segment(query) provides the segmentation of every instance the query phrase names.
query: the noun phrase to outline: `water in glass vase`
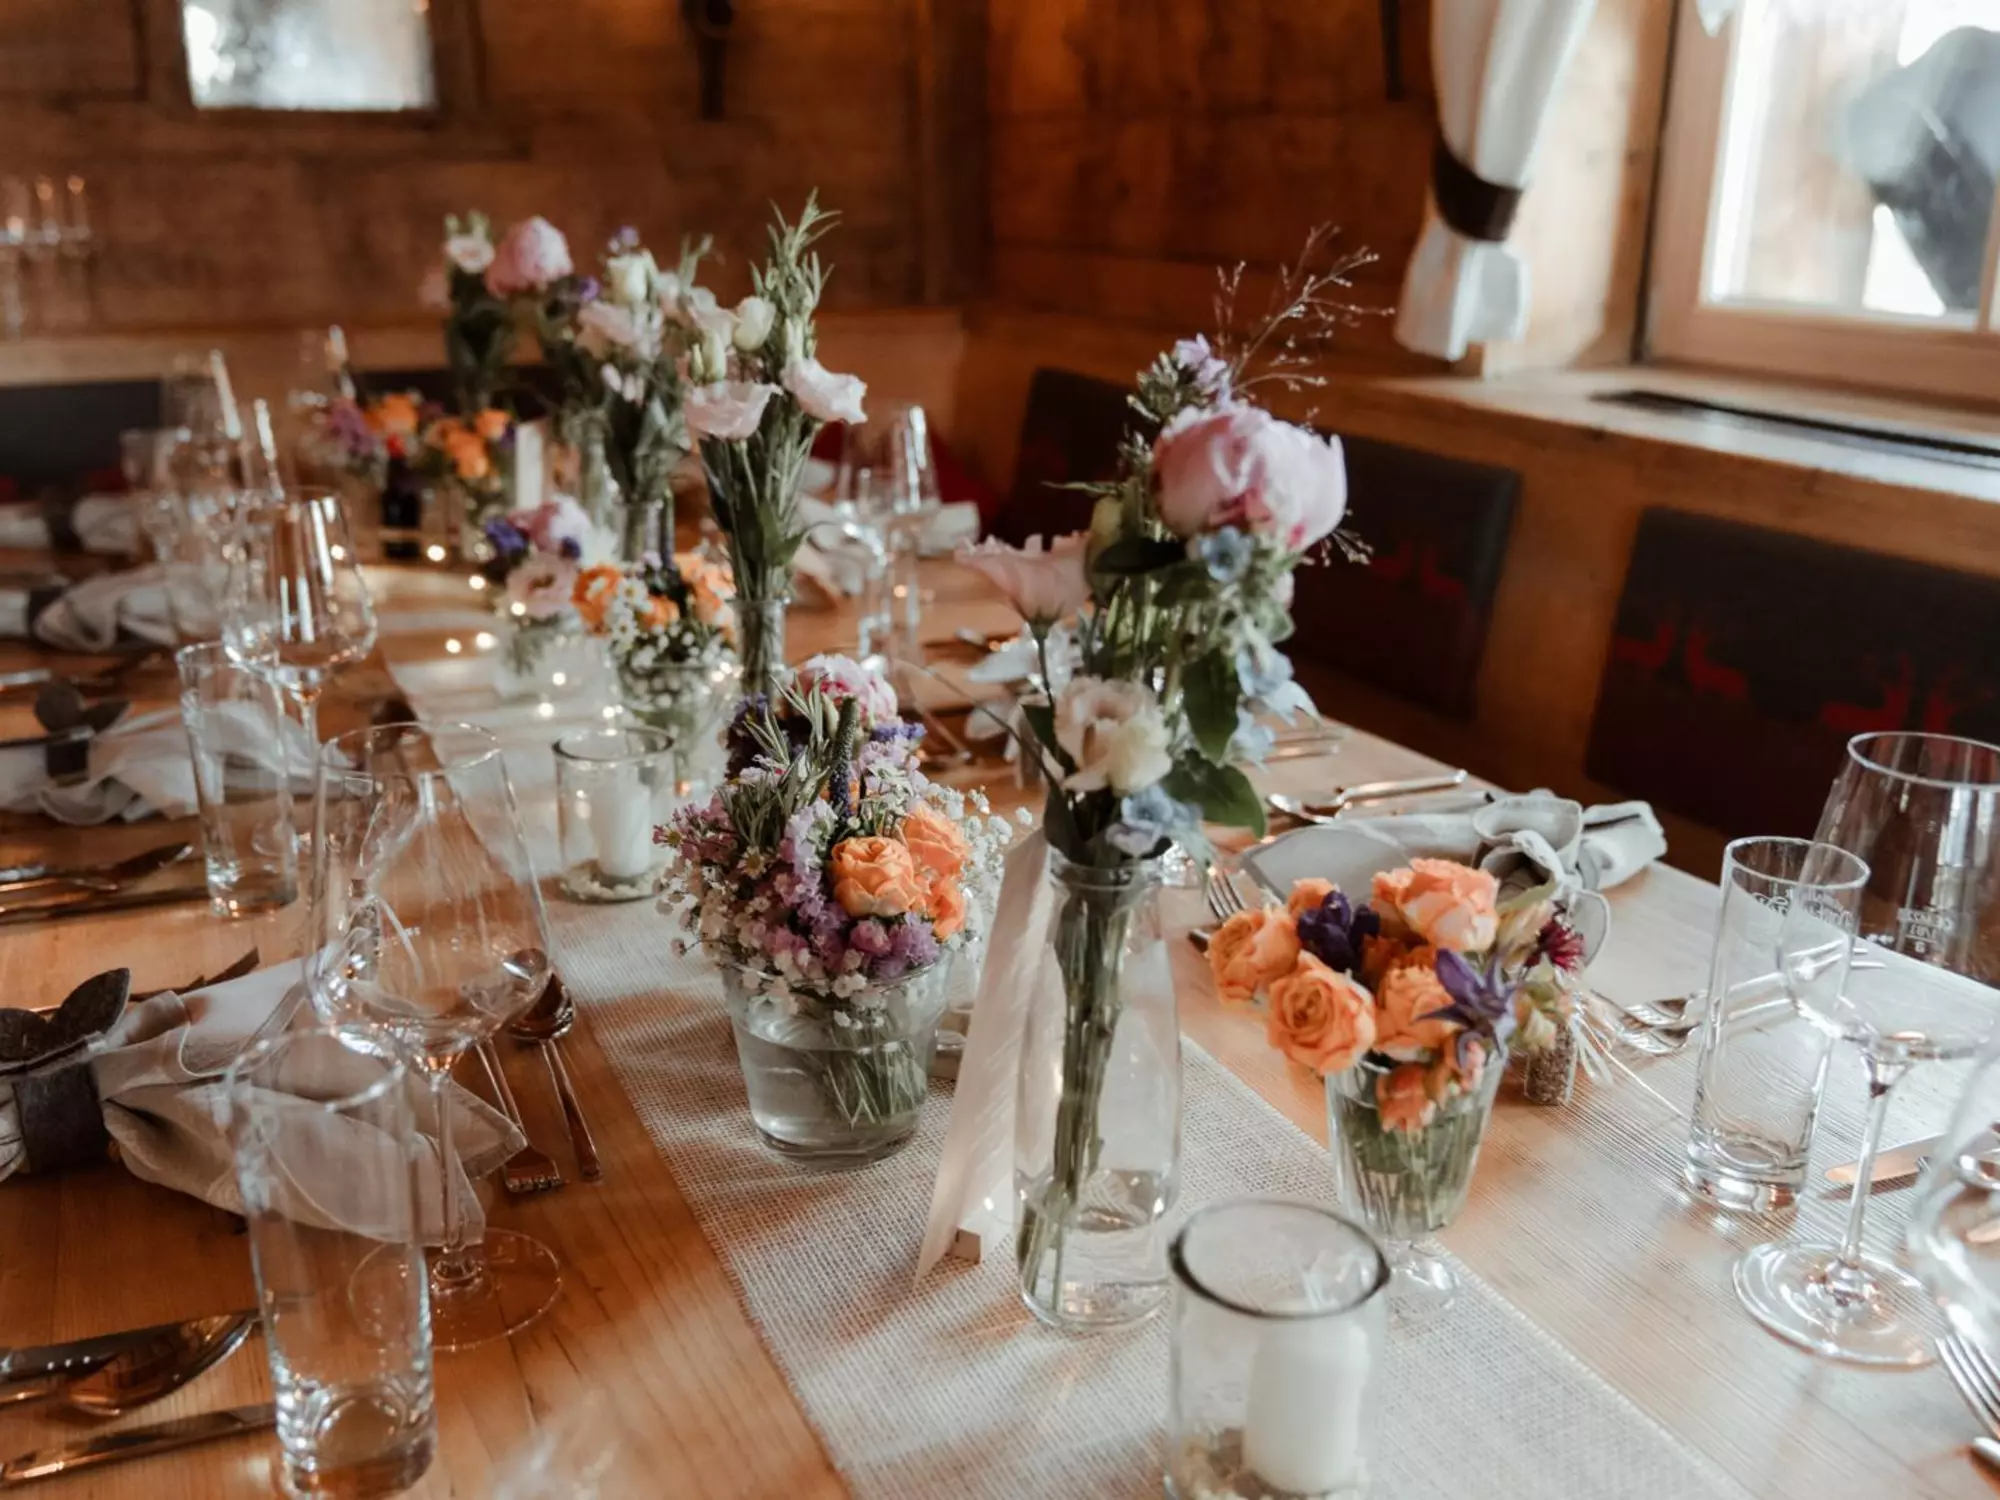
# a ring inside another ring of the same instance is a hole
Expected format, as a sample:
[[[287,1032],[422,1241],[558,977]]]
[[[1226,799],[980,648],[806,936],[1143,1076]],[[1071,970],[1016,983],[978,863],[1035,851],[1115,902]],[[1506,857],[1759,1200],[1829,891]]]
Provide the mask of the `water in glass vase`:
[[[1059,1327],[1115,1326],[1145,1319],[1162,1308],[1169,1288],[1165,1265],[1165,1216],[1178,1194],[1175,1176],[1162,1172],[1100,1170],[1087,1179],[1063,1232],[1043,1231],[1055,1244],[1033,1261],[1033,1269],[1023,1266],[1023,1300],[1036,1315]],[[1038,1225],[1056,1226],[1068,1208],[1050,1173],[1031,1180],[1017,1180],[1024,1234],[1036,1235]]]

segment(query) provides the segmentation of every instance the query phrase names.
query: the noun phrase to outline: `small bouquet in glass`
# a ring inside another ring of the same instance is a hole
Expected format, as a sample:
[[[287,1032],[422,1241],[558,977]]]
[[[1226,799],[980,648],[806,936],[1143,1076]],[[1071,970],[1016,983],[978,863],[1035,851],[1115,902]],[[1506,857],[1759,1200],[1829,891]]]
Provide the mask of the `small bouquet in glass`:
[[[519,299],[537,294],[573,271],[569,250],[562,233],[537,216],[512,225],[496,245],[487,215],[476,212],[447,216],[439,260],[427,274],[418,292],[423,305],[443,314],[443,334],[456,414],[468,419],[494,404],[507,380],[506,372],[520,332]]]
[[[898,718],[894,693],[880,678],[846,657],[808,661],[777,695],[746,698],[730,733],[730,773],[710,800],[684,808],[662,834],[674,850],[663,901],[681,910],[688,939],[709,949],[720,968],[755,1127],[767,1145],[794,1158],[859,1165],[891,1154],[913,1136],[927,1090],[936,1027],[947,1002],[953,959],[973,941],[988,909],[1010,830],[978,794],[935,785],[918,770],[916,747],[923,730]]]
[[[1262,998],[1270,1044],[1323,1076],[1334,1160],[1343,1198],[1390,1246],[1393,1307],[1407,1320],[1447,1306],[1455,1289],[1455,1274],[1426,1242],[1455,1219],[1466,1200],[1483,1135],[1510,1049],[1531,1051],[1552,1045],[1571,1023],[1573,976],[1583,963],[1584,944],[1546,885],[1502,897],[1494,874],[1447,860],[1418,858],[1406,867],[1375,874],[1368,898],[1359,902],[1321,878],[1296,882],[1285,905],[1241,911],[1215,931],[1207,954],[1222,1000],[1247,1005]]]
[[[1310,345],[1353,312],[1338,296],[1355,257],[1316,271],[1317,235],[1247,339],[1184,339],[1140,375],[1115,481],[1081,487],[1096,497],[1090,531],[1015,550],[990,542],[959,555],[994,581],[1029,625],[1053,699],[1024,703],[1022,749],[1040,763],[1049,787],[1042,824],[1054,892],[1048,931],[1060,980],[1031,1001],[1016,1106],[1016,1248],[1024,1301],[1043,1320],[1069,1328],[1112,1326],[1148,1316],[1165,1302],[1167,1276],[1161,1227],[1178,1194],[1180,1034],[1157,914],[1160,858],[1174,842],[1201,851],[1203,821],[1262,830],[1261,805],[1244,768],[1261,760],[1274,735],[1263,718],[1313,712],[1278,646],[1289,634],[1294,569],[1336,542],[1352,555],[1358,545],[1338,535],[1347,493],[1340,441],[1275,418],[1251,398],[1260,383],[1316,384],[1302,369]],[[1048,658],[1056,625],[1074,614],[1075,669],[1064,676]],[[1041,944],[1038,930],[995,935],[1008,948]],[[1229,327],[1236,282],[1225,276],[1218,322]]]
[[[689,355],[684,417],[688,433],[698,443],[716,521],[727,536],[731,566],[738,590],[745,686],[749,692],[777,693],[784,670],[784,622],[795,555],[804,537],[796,506],[804,467],[818,432],[826,422],[863,423],[865,386],[857,377],[828,371],[818,360],[815,315],[827,274],[812,247],[836,221],[810,197],[795,224],[779,216],[770,231],[771,253],[765,265],[752,268],[753,292],[732,311],[703,304],[692,291],[683,297],[682,314],[701,334]]]
[[[586,629],[605,640],[626,711],[641,722],[668,734],[683,755],[696,755],[716,734],[736,676],[733,649],[736,629],[733,585],[726,565],[695,550],[663,558],[649,553],[632,566],[601,562],[578,573],[573,590],[574,606]]]
[[[592,527],[586,514],[572,498],[560,495],[538,506],[492,518],[481,528],[489,555],[479,571],[504,626],[502,652],[506,681],[525,687],[535,681],[556,645],[584,633],[575,603],[576,584],[585,568],[602,563],[610,554],[610,540]]]
[[[477,529],[506,510],[512,491],[512,463],[515,444],[515,423],[508,411],[488,406],[467,419],[442,414],[424,424],[410,466],[436,489],[454,496],[458,502],[460,527]],[[482,554],[484,545],[468,545],[461,539],[463,549]]]

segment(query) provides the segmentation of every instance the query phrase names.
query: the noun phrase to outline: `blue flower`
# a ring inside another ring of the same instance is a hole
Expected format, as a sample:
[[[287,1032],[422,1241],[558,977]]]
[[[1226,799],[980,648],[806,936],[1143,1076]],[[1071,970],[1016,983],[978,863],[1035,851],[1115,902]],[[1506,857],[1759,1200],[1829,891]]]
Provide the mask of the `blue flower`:
[[[1215,531],[1198,536],[1191,544],[1192,551],[1214,581],[1226,584],[1238,581],[1247,570],[1253,551],[1253,543],[1245,533],[1235,527],[1222,527]]]
[[[1105,838],[1116,850],[1135,858],[1143,858],[1153,853],[1163,839],[1170,838],[1175,830],[1192,826],[1195,821],[1194,810],[1173,798],[1156,784],[1124,798],[1120,805],[1119,820],[1106,830]]]
[[[1356,908],[1345,893],[1334,890],[1318,906],[1300,914],[1295,923],[1301,946],[1338,973],[1355,973],[1359,967],[1365,938],[1379,935],[1381,926],[1379,915],[1367,906]]]
[[[1269,753],[1275,741],[1275,731],[1259,722],[1249,708],[1238,706],[1238,725],[1231,742],[1233,754],[1241,759],[1261,764]]]

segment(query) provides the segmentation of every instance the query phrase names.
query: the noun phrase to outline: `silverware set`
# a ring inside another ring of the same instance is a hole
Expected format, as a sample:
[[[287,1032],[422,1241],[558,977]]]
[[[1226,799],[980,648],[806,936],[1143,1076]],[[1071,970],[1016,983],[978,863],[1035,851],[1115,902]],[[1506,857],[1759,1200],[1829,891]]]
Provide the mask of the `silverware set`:
[[[69,866],[41,863],[0,869],[0,901],[0,924],[136,909],[206,898],[206,882],[147,889],[133,889],[157,873],[192,859],[197,845],[187,840],[168,842],[124,859],[91,865]]]
[[[559,977],[552,976],[535,1006],[506,1029],[511,1038],[540,1051],[562,1114],[578,1172],[584,1181],[596,1181],[602,1178],[601,1161],[559,1047],[560,1040],[574,1027],[575,1004]],[[502,1165],[502,1185],[510,1195],[520,1196],[561,1188],[567,1181],[558,1163],[530,1142]],[[487,1039],[476,1048],[499,1106],[526,1138],[525,1122],[503,1068],[497,1048]]]
[[[1364,783],[1336,790],[1324,799],[1302,799],[1278,792],[1269,793],[1265,801],[1272,810],[1297,821],[1319,824],[1333,824],[1345,813],[1360,805],[1405,797],[1429,795],[1459,789],[1466,782],[1469,773],[1461,768],[1431,776]],[[1270,758],[1278,758],[1275,751]]]

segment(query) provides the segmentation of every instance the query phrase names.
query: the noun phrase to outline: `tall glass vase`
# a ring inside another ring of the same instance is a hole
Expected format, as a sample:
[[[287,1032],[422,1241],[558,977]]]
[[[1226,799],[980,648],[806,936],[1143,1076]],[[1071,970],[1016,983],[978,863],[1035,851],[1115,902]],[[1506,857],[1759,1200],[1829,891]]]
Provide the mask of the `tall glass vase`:
[[[755,597],[739,594],[735,605],[738,621],[742,670],[742,690],[746,695],[775,693],[782,683],[786,660],[785,623],[791,596]]]
[[[621,494],[606,452],[606,435],[602,423],[590,414],[567,416],[562,424],[565,438],[577,450],[577,477],[578,501],[595,527],[613,533],[620,529]]]
[[[1156,860],[1103,869],[1078,865],[1053,852],[1049,877],[1053,884],[1052,948],[1026,1026],[1017,1107],[1016,1178],[1018,1212],[1016,1250],[1023,1300],[1037,1318],[1062,1329],[1086,1331],[1142,1321],[1164,1306],[1168,1289],[1164,1222],[1178,1196],[1180,1142],[1180,1036],[1171,974],[1159,920],[1160,871]]]

